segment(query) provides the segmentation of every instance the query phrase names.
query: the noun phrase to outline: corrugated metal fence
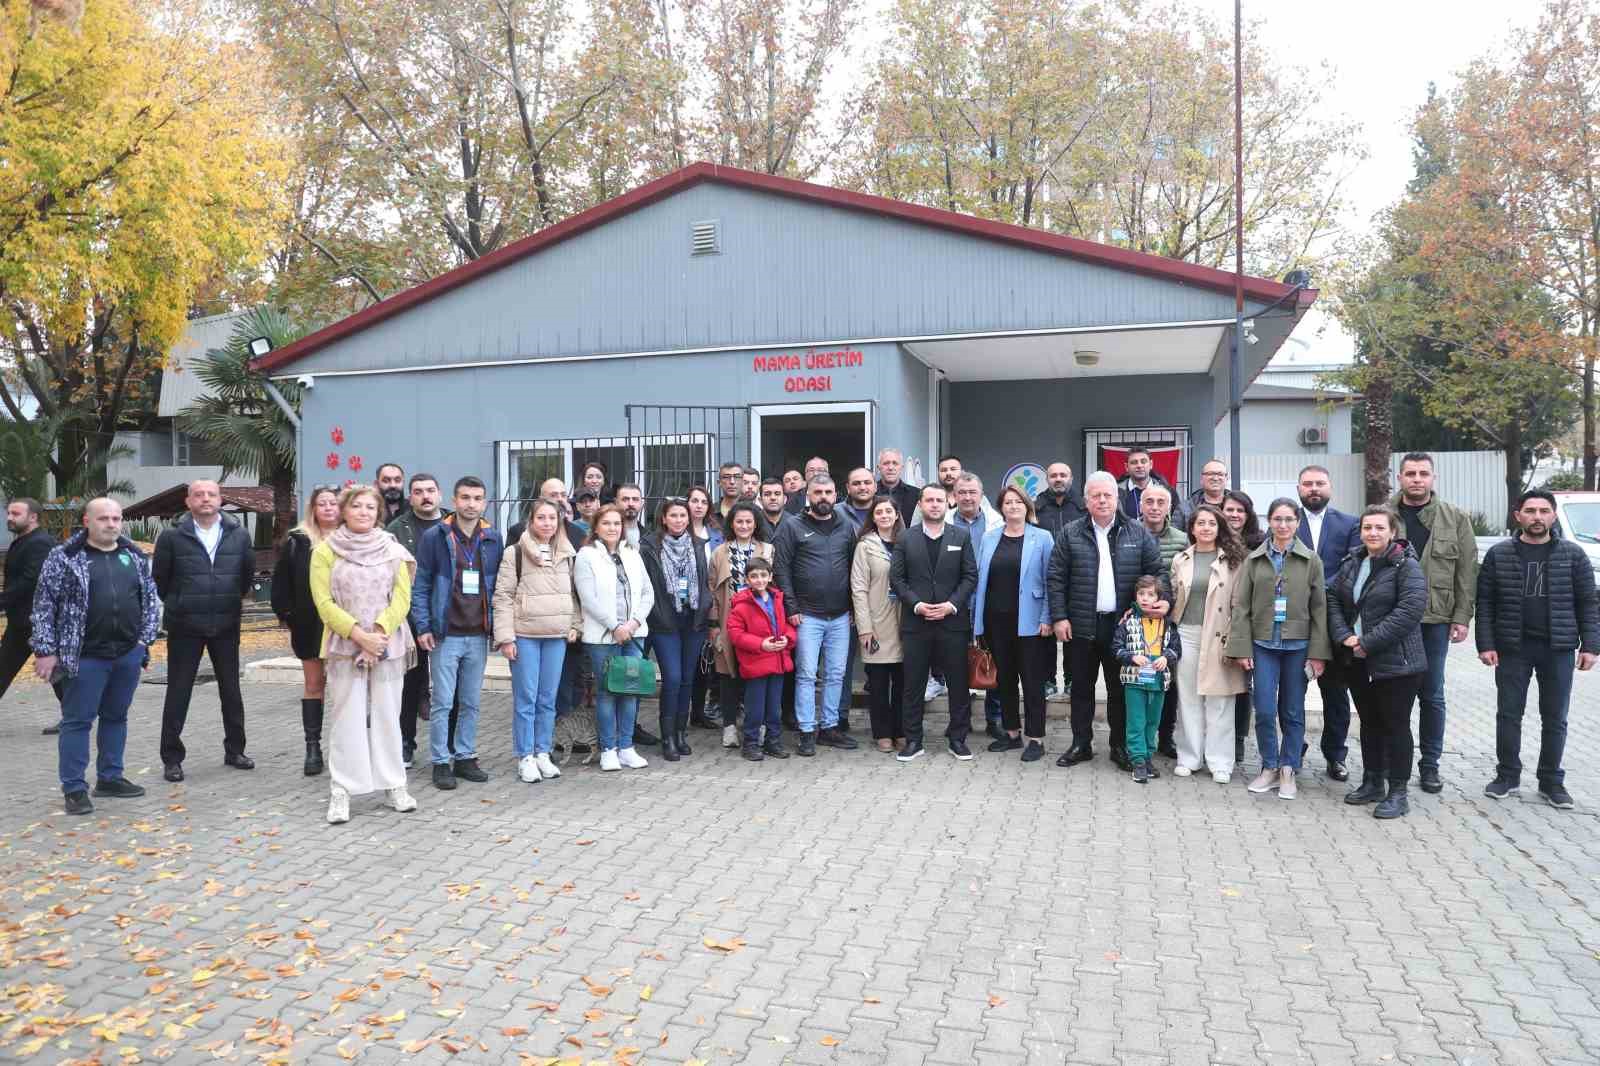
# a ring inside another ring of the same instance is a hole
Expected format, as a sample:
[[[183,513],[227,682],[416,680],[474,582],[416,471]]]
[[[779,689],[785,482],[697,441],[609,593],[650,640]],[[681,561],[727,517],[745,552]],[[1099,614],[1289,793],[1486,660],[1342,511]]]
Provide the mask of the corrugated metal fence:
[[[1276,496],[1295,498],[1299,471],[1310,463],[1328,468],[1335,493],[1334,502],[1341,510],[1354,511],[1364,498],[1364,457],[1359,454],[1314,455],[1296,453],[1292,454],[1255,454],[1243,456],[1242,488],[1262,510]],[[1506,510],[1503,456],[1497,451],[1435,452],[1436,490],[1443,498],[1471,514],[1483,515],[1495,523]],[[1402,453],[1390,455],[1390,488],[1396,488]]]

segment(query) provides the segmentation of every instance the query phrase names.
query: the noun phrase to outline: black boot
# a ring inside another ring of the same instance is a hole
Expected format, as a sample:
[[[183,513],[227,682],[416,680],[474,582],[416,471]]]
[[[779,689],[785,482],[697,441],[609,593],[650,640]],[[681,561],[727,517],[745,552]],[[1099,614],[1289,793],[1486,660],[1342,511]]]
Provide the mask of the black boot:
[[[1379,802],[1385,798],[1387,790],[1381,773],[1368,770],[1363,772],[1362,784],[1345,795],[1344,802],[1353,805]]]
[[[689,715],[680,715],[676,722],[676,745],[680,756],[685,757],[693,755],[688,740]]]
[[[318,776],[324,771],[324,765],[320,742],[323,721],[324,701],[320,699],[309,699],[303,698],[301,702],[303,728],[306,744],[306,752],[303,770],[305,776]]]
[[[664,759],[669,762],[678,761],[680,756],[677,746],[677,736],[673,719],[667,715],[663,714],[660,719],[661,737],[660,741]]]
[[[1389,787],[1388,795],[1374,809],[1374,818],[1389,819],[1402,817],[1409,812],[1409,806],[1406,786],[1402,785]]]

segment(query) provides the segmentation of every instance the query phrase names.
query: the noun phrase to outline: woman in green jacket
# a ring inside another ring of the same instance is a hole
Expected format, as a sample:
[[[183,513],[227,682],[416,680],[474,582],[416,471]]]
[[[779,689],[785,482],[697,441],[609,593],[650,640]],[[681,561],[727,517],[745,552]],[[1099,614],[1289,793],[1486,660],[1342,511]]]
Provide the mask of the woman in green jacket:
[[[1312,678],[1320,676],[1330,656],[1323,566],[1319,557],[1296,538],[1300,512],[1294,500],[1279,497],[1268,508],[1269,537],[1247,557],[1235,587],[1229,649],[1247,649],[1247,656],[1236,656],[1244,669],[1252,671],[1258,747],[1262,756],[1262,771],[1247,787],[1252,794],[1277,790],[1281,799],[1294,800],[1304,734],[1306,683]]]

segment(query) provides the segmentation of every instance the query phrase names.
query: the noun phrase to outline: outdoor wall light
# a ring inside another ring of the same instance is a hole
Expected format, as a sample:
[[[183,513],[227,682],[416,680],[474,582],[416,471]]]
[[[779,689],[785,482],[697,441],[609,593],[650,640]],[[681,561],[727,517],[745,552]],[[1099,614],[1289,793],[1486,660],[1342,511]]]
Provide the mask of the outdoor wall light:
[[[262,357],[269,353],[272,349],[272,343],[268,337],[258,337],[253,339],[249,343],[249,349],[253,357],[258,358]]]
[[[1100,352],[1092,350],[1075,350],[1073,354],[1074,360],[1078,366],[1087,368],[1096,366],[1100,360]]]

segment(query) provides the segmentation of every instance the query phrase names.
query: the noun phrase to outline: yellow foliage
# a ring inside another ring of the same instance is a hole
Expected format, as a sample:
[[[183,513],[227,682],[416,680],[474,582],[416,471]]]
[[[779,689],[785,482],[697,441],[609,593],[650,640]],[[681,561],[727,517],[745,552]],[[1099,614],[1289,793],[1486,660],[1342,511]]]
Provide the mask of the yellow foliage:
[[[179,335],[195,291],[209,278],[260,259],[281,213],[289,153],[269,130],[258,57],[187,0],[151,4],[122,0],[86,0],[80,20],[38,18],[30,0],[4,0],[0,31],[0,129],[0,291],[58,355],[77,349],[86,360],[94,347],[85,334],[114,314],[119,335],[159,354]]]

